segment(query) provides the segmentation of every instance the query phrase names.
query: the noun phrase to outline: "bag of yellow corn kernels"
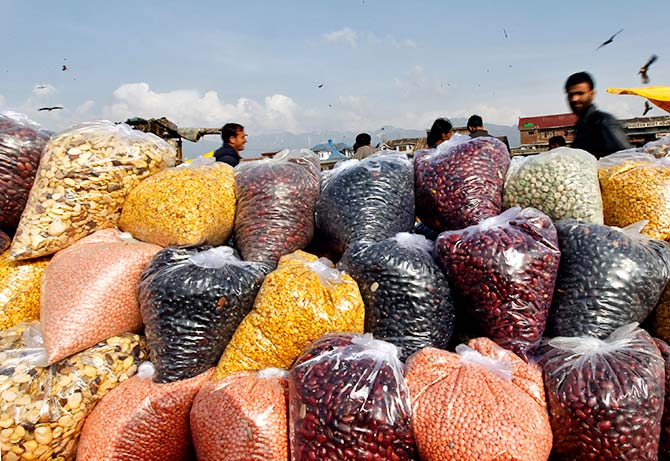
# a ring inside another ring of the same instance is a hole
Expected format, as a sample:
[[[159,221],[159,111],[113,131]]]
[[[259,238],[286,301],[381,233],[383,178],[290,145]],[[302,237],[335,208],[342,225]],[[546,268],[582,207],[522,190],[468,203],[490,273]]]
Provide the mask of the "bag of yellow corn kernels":
[[[40,319],[40,286],[42,277],[50,258],[46,257],[25,261],[12,261],[8,250],[0,255],[0,331],[9,328],[23,321]]]
[[[256,371],[267,367],[289,368],[302,351],[313,341],[327,333],[334,332],[344,332],[363,333],[365,310],[358,286],[350,276],[334,268],[331,262],[324,258],[319,259],[308,253],[297,251],[281,258],[276,270],[268,275],[260,289],[253,308],[237,329],[219,361],[214,380],[239,371]]]

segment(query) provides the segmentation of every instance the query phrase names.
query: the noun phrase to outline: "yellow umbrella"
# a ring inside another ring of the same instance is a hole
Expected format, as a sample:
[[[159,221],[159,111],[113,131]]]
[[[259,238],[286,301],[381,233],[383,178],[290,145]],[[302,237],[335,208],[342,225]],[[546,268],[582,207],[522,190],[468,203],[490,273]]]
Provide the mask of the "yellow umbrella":
[[[606,92],[614,94],[625,94],[641,96],[647,99],[652,103],[665,111],[670,112],[670,86],[651,86],[653,87],[630,88],[608,88]]]

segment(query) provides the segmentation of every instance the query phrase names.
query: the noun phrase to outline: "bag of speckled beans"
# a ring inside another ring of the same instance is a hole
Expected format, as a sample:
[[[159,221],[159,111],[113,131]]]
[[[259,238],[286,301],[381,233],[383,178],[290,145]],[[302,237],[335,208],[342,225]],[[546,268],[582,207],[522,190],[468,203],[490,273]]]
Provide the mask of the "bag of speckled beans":
[[[415,181],[416,213],[420,220],[432,229],[439,231],[460,229],[477,224],[483,220],[501,214],[504,179],[510,163],[509,153],[504,143],[492,137],[481,137],[473,139],[460,139],[435,150],[419,151],[415,156]]]
[[[292,461],[305,461],[317,459],[358,460],[396,460],[409,461],[417,459],[416,449],[410,421],[410,399],[395,345],[374,338],[369,334],[334,333],[326,335],[312,343],[298,358],[289,375],[290,451]]]
[[[495,217],[489,218],[477,225],[456,231],[447,231],[440,234],[435,244],[437,262],[445,270],[458,304],[463,305],[464,313],[480,330],[480,334],[490,338],[500,345],[525,358],[533,347],[540,343],[547,323],[560,257],[557,232],[550,218],[536,209],[514,207]]]
[[[134,130],[126,124],[117,124],[107,121],[96,121],[75,126],[52,137],[46,146],[24,211],[11,247],[11,256],[15,259],[27,259],[52,254],[99,230],[116,226],[128,193],[144,179],[163,169],[174,165],[176,156],[175,149],[155,135]]]
[[[75,459],[80,434],[86,418],[100,400],[121,383],[135,374],[141,361],[146,359],[146,351],[143,339],[139,335],[130,334],[109,338],[86,350],[65,359],[50,366],[46,366],[46,353],[40,341],[39,323],[30,321],[0,332],[0,457],[3,461],[48,460],[71,461]]]
[[[357,284],[349,275],[334,268],[331,262],[324,258],[319,259],[308,253],[299,251],[281,258],[276,270],[267,276],[257,295],[253,309],[244,319],[228,344],[218,364],[215,379],[219,379],[237,371],[255,371],[270,367],[288,369],[303,350],[314,340],[329,332],[363,332],[365,312],[363,301]]]
[[[23,321],[38,320],[40,316],[40,286],[43,274],[49,261],[48,257],[39,258],[27,261],[12,261],[9,255],[9,251],[5,251],[0,256],[0,331],[9,328]]]
[[[193,247],[170,247],[159,252],[142,275],[138,291],[140,310],[145,327],[151,359],[156,370],[155,381],[161,383],[172,382],[193,377],[216,365],[221,355],[239,324],[252,308],[257,293],[269,268],[266,263],[248,262],[239,260],[231,247],[213,247],[205,245]]]
[[[232,234],[236,206],[234,170],[231,166],[220,162],[204,165],[199,162],[194,165],[186,163],[160,172],[144,180],[130,192],[125,202],[119,221],[119,229],[130,233],[137,239],[162,246],[208,244],[216,246],[224,244]]]
[[[410,357],[405,366],[405,376],[412,402],[412,424],[420,458],[424,461],[494,461],[502,459],[520,461],[547,461],[552,447],[552,432],[548,416],[541,368],[525,362],[513,353],[502,348],[487,338],[479,338],[470,341],[468,346],[459,345],[454,353],[432,348],[425,348]]]
[[[161,248],[156,245],[140,242],[116,229],[104,229],[86,237],[67,248],[56,253],[47,266],[42,279],[40,303],[40,317],[48,362],[53,363],[96,344],[107,338],[128,332],[139,332],[143,326],[137,296],[137,288],[143,271]]]
[[[176,382],[161,384],[152,381],[153,367],[149,362],[141,364],[137,375],[122,383],[105,397],[95,408],[87,418],[82,430],[76,459],[82,461],[190,461],[195,459],[192,442],[189,416],[194,399],[201,387],[210,380],[213,369],[189,379]]]
[[[646,219],[649,223],[644,227],[643,232],[653,238],[661,240],[670,240],[670,158],[656,158],[652,155],[636,151],[623,151],[600,159],[599,164],[599,173],[602,192],[605,224],[619,227],[623,227]]]
[[[604,339],[618,328],[633,322],[641,322],[652,312],[669,280],[670,243],[652,239],[640,233],[640,229],[645,223],[638,223],[623,229],[571,220],[564,220],[555,224],[557,231],[561,256],[549,318],[547,324],[547,336],[592,336]]]
[[[235,220],[234,240],[244,260],[266,262],[276,266],[280,257],[306,247],[312,239],[314,232],[314,214],[320,186],[319,161],[315,153],[307,149],[281,151],[272,158],[240,164],[235,171],[236,192],[238,203]]]
[[[256,372],[243,372],[235,373],[220,380],[206,383],[195,398],[190,415],[191,430],[198,461],[288,461],[288,407],[287,403],[288,385],[288,371],[280,369],[269,368]]]
[[[550,415],[554,438],[552,460],[561,461],[601,460],[606,461],[623,460],[656,461],[659,453],[659,440],[665,393],[665,363],[652,337],[645,331],[637,328],[637,324],[630,324],[617,330],[604,340],[588,336],[554,338],[548,342],[548,348],[540,358],[543,367]]]
[[[361,160],[352,160],[344,162],[330,172],[324,174],[322,191],[317,204],[316,217],[316,225],[319,237],[330,245],[335,252],[341,255],[351,243],[362,240],[379,241],[393,236],[400,232],[409,232],[413,228],[415,220],[412,164],[407,158],[405,154],[381,152]]]
[[[347,250],[338,264],[338,268],[350,274],[358,283],[365,305],[365,331],[373,334],[375,338],[390,342],[400,349],[400,359],[404,360],[415,351],[428,346],[446,349],[454,329],[455,309],[448,280],[433,258],[433,243],[421,235],[400,233],[395,236],[378,242],[355,242]]]
[[[659,158],[670,157],[670,136],[665,136],[658,140],[647,143],[642,148],[643,151],[654,156],[655,158]]]
[[[603,207],[598,174],[598,161],[594,156],[583,150],[561,147],[541,154],[524,157],[514,157],[508,171],[503,194],[503,208],[510,208],[515,206],[536,208],[546,214],[554,221],[570,218],[603,225]]]
[[[655,342],[660,351],[665,363],[665,400],[662,420],[661,421],[661,433],[659,445],[659,456],[658,461],[670,461],[670,346],[665,342],[655,338]]]

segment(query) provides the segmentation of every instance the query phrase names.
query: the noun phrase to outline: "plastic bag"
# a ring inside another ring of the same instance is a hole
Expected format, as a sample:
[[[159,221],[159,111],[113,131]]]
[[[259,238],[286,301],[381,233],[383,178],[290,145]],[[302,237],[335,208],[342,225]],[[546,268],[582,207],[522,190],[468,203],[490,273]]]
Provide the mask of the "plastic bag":
[[[312,239],[314,232],[314,214],[319,191],[319,174],[320,168],[318,158],[312,151],[306,149],[281,151],[271,159],[246,163],[238,166],[235,175],[238,204],[235,225],[235,242],[245,260],[267,262],[275,266],[281,256],[306,247]]]
[[[642,231],[653,238],[661,240],[670,240],[670,158],[655,159],[652,155],[633,151],[624,151],[602,158],[599,162],[600,168],[599,173],[602,192],[605,224],[613,226],[622,227],[644,220],[649,221]]]
[[[553,455],[557,461],[597,459],[602,461],[617,460],[657,460],[664,396],[664,362],[653,339],[644,331],[631,324],[617,330],[605,340],[588,337],[556,338],[550,341],[548,349],[541,358],[543,366],[554,439]]]
[[[15,231],[32,187],[44,147],[49,139],[50,133],[40,129],[39,125],[29,119],[26,115],[10,112],[0,112],[0,229],[11,233]]]
[[[540,341],[545,330],[559,265],[560,255],[556,230],[549,217],[532,208],[523,209],[515,207],[498,216],[484,220],[480,224],[458,231],[449,231],[442,233],[436,242],[436,259],[447,274],[457,298],[464,307],[466,314],[479,328],[484,336],[489,337],[502,346],[525,358],[530,349]]]
[[[234,172],[231,166],[221,162],[217,162],[210,165],[172,168],[162,171],[143,181],[131,191],[124,205],[119,222],[119,227],[140,240],[157,244],[161,246],[207,244],[216,246],[224,244],[232,234],[236,205]]]
[[[547,152],[523,158],[519,161],[513,160],[506,178],[503,196],[503,208],[510,208],[514,206],[533,207],[548,215],[552,220],[575,219],[603,225],[603,207],[598,174],[598,161],[594,156],[583,150],[561,147]]]
[[[654,156],[655,158],[659,158],[670,157],[670,136],[664,136],[656,141],[650,142],[643,146],[643,150],[644,152]]]
[[[443,150],[431,150],[418,153],[415,157],[415,180],[416,212],[421,221],[431,228],[439,231],[460,229],[477,224],[483,220],[500,214],[502,210],[502,197],[504,181],[510,162],[509,154],[504,143],[494,138],[480,137],[453,145]]]
[[[566,219],[556,224],[561,252],[561,258],[547,330],[550,336],[593,336],[603,339],[623,325],[644,320],[654,308],[670,277],[667,261],[670,261],[670,244],[651,239],[639,233],[639,227],[644,223],[624,229],[602,226]]]
[[[161,383],[172,382],[196,376],[215,366],[239,324],[250,311],[268,268],[266,264],[242,261],[235,256],[232,248],[226,247],[197,246],[193,247],[173,247],[161,250],[143,273],[138,292],[141,314],[144,322],[151,359],[156,369],[155,381]]]
[[[80,240],[73,245],[56,253],[47,266],[42,278],[40,316],[49,363],[53,363],[89,347],[107,338],[128,332],[140,332],[142,324],[137,296],[137,289],[142,272],[161,248],[156,245],[140,242],[116,229],[104,229]]]
[[[552,447],[552,434],[547,409],[540,367],[528,364],[512,353],[499,347],[488,338],[470,340],[469,347],[459,346],[456,354],[432,348],[426,348],[411,356],[405,367],[405,377],[412,400],[412,422],[420,459],[428,461],[491,461],[504,460],[527,461],[547,461]]]
[[[86,461],[189,461],[194,458],[189,418],[193,400],[201,388],[211,377],[212,369],[195,377],[182,381],[164,384],[152,383],[150,376],[144,377],[137,375],[123,383],[107,395],[96,407],[87,419],[82,431],[77,460]]]
[[[255,371],[265,368],[272,367],[288,369],[301,352],[313,341],[326,333],[341,331],[363,333],[365,312],[362,298],[356,282],[348,275],[335,269],[330,261],[317,258],[300,250],[292,254],[282,257],[276,270],[267,276],[257,295],[253,310],[244,319],[228,344],[218,364],[215,379],[219,379],[237,371]]]
[[[402,366],[394,346],[383,341],[372,339],[372,334],[361,335],[340,333],[326,335],[311,344],[297,360],[289,375],[289,387],[291,459],[297,461],[320,459],[354,460],[375,459],[408,461],[418,459],[410,422],[410,403],[408,391],[402,373]]]
[[[661,421],[661,432],[658,455],[659,453],[658,461],[670,461],[670,346],[665,342],[655,338],[655,342],[660,351],[665,363],[665,400],[662,420]]]
[[[447,279],[433,259],[433,244],[423,236],[399,232],[396,236],[376,243],[356,242],[350,246],[339,263],[338,268],[350,274],[358,283],[365,305],[365,331],[373,334],[376,338],[390,342],[400,348],[400,359],[404,360],[418,349],[430,346],[443,349],[447,347],[453,330],[455,313],[451,293]]]
[[[648,321],[650,329],[649,330],[654,336],[661,339],[666,342],[670,342],[670,282],[661,295],[659,301],[651,315],[649,316]]]
[[[0,451],[2,460],[75,460],[78,441],[84,421],[96,404],[119,384],[135,374],[140,361],[146,358],[145,344],[140,336],[131,334],[110,338],[92,347],[46,368],[46,353],[40,342],[39,323],[34,322],[21,324],[0,333],[0,428]]]
[[[0,253],[3,253],[10,247],[11,243],[11,238],[5,233],[1,231],[0,232]]]
[[[48,257],[27,261],[12,261],[9,256],[9,251],[0,254],[0,331],[13,326],[23,321],[38,320],[40,316],[40,284],[45,270],[49,261]]]
[[[46,147],[34,183],[11,248],[11,256],[16,259],[25,259],[51,254],[98,230],[116,226],[128,193],[145,178],[175,163],[176,150],[155,135],[132,130],[128,125],[102,121],[75,126],[51,138]]]
[[[272,368],[254,372],[241,372],[233,374],[221,380],[206,383],[195,398],[190,417],[192,433],[198,461],[287,461],[289,456],[288,451],[288,407],[287,402],[288,386],[288,371]]]
[[[323,187],[317,204],[316,219],[317,230],[340,255],[351,243],[361,240],[379,241],[392,236],[399,232],[409,232],[413,227],[415,220],[412,164],[404,154],[378,153],[361,161],[353,160],[344,162],[333,170]]]

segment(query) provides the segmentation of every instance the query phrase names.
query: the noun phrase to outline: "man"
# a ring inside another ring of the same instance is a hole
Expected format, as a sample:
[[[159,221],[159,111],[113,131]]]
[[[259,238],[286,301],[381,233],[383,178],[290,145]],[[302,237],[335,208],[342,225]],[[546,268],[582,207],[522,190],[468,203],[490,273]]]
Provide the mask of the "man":
[[[366,133],[361,133],[356,136],[355,140],[354,149],[355,150],[354,155],[354,159],[362,160],[368,157],[375,152],[371,146],[371,136]]]
[[[548,141],[548,146],[549,150],[551,150],[560,147],[566,146],[566,141],[564,137],[559,135],[551,137]]]
[[[233,167],[239,164],[240,160],[239,152],[243,151],[247,140],[247,136],[242,125],[235,123],[228,123],[222,127],[221,134],[223,142],[223,146],[216,150],[214,154],[216,161],[227,163]]]
[[[577,116],[576,132],[572,147],[585,150],[598,158],[611,154],[620,150],[631,148],[627,136],[618,121],[610,114],[597,110],[593,102],[595,95],[595,86],[592,78],[587,72],[579,72],[570,76],[565,83],[565,89],[570,107]]]
[[[488,131],[484,129],[483,124],[483,120],[481,116],[477,115],[472,115],[469,119],[467,123],[467,128],[470,134],[471,138],[483,137],[486,136],[486,137],[491,136]]]

